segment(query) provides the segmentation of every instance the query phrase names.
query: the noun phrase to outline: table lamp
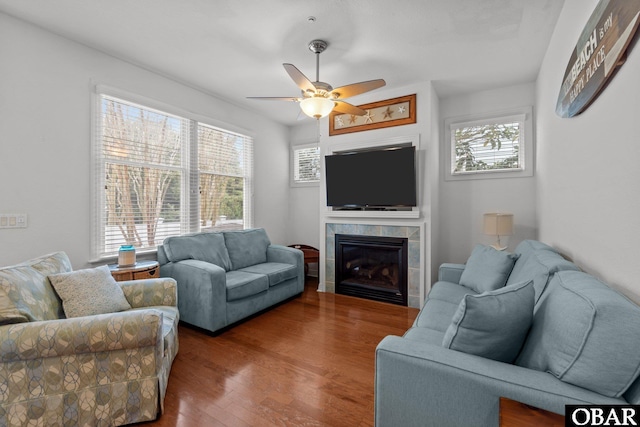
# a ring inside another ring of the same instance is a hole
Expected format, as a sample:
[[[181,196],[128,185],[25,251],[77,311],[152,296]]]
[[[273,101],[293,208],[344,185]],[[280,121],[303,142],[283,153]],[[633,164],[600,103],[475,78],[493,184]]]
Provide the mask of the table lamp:
[[[507,213],[484,213],[484,222],[483,233],[489,235],[496,236],[497,240],[495,244],[491,245],[495,249],[500,251],[505,250],[507,246],[502,247],[500,239],[501,236],[508,236],[513,234],[513,214]]]

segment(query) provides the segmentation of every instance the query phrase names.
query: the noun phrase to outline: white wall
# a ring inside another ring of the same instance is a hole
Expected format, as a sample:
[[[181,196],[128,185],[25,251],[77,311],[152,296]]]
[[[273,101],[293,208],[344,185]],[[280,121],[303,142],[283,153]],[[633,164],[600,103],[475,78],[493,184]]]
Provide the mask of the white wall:
[[[90,257],[91,208],[90,149],[91,96],[93,85],[100,83],[163,102],[187,111],[218,119],[220,125],[238,131],[243,131],[255,137],[255,170],[254,225],[265,227],[274,243],[288,243],[288,128],[195,89],[57,36],[0,13],[0,213],[28,213],[27,229],[0,230],[0,265],[7,265],[61,249],[67,252],[75,268],[86,267]]]
[[[559,118],[555,113],[556,101],[565,69],[580,34],[596,5],[598,0],[566,0],[537,80],[538,188],[537,197],[540,239],[557,248],[571,258],[582,268],[622,291],[640,303],[640,166],[640,133],[638,125],[640,106],[640,48],[637,44],[628,54],[627,60],[597,99],[585,112],[573,118]]]
[[[305,244],[320,249],[321,245],[319,240],[320,230],[319,232],[320,223],[319,190],[320,184],[311,186],[291,187],[290,192],[289,208],[290,216],[290,227],[291,231],[289,237],[292,243]],[[310,119],[305,119],[297,126],[291,128],[290,135],[291,146],[303,144],[318,143],[318,130],[316,120]]]
[[[483,214],[489,212],[509,212],[514,214],[514,235],[508,238],[509,250],[513,250],[520,240],[537,238],[536,221],[536,192],[535,171],[532,177],[478,179],[451,181],[444,181],[444,170],[446,166],[443,161],[440,177],[440,212],[438,258],[437,264],[448,262],[465,263],[474,247],[477,243],[492,244],[494,240],[482,233],[482,222]],[[440,136],[441,160],[448,147],[444,138],[444,119],[484,114],[522,106],[534,106],[534,124],[536,119],[535,96],[535,83],[519,85],[440,99],[440,120],[441,132]]]

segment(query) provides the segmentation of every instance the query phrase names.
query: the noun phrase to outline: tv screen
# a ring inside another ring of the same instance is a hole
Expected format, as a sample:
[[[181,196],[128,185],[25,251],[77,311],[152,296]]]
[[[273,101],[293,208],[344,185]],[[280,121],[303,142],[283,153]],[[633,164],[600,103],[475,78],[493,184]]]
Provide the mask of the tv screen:
[[[337,154],[325,156],[325,168],[327,205],[333,207],[371,208],[380,207],[412,207],[417,205],[416,188],[416,171],[415,146],[408,146]]]

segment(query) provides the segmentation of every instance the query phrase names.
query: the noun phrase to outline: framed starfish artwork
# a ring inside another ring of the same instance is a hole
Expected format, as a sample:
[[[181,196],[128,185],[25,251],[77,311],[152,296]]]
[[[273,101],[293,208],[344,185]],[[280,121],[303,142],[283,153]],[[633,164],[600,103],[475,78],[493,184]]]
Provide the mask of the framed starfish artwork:
[[[416,123],[416,94],[404,96],[357,106],[367,112],[362,116],[332,112],[329,118],[329,136],[362,131]]]

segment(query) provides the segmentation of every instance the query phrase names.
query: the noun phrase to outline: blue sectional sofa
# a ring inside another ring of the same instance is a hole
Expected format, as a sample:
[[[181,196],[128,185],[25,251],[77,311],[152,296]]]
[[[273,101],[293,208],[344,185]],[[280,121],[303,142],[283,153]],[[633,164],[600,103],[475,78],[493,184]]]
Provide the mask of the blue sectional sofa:
[[[497,426],[499,419],[499,399],[504,397],[563,415],[566,405],[603,404],[640,404],[640,307],[596,278],[581,271],[550,247],[540,242],[529,240],[519,244],[513,254],[503,253],[501,261],[494,265],[490,259],[474,256],[488,248],[476,247],[466,265],[444,264],[439,271],[439,281],[435,283],[413,326],[403,337],[389,336],[380,341],[376,351],[375,418],[377,427],[412,426]],[[504,285],[486,289],[486,279],[491,275]]]
[[[177,281],[178,305],[182,321],[214,333],[249,316],[303,292],[304,288],[304,264],[302,251],[271,243],[263,228],[237,231],[205,232],[167,238],[158,249],[158,259],[161,277],[171,277]]]

